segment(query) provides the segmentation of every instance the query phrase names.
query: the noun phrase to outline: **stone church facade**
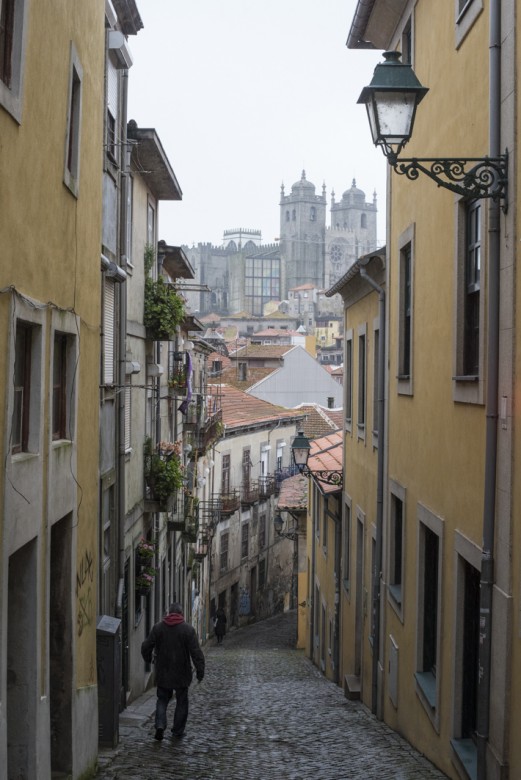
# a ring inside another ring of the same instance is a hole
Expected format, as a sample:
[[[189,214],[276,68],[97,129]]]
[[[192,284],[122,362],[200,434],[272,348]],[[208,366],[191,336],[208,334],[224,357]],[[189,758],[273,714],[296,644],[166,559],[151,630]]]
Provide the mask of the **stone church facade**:
[[[326,187],[323,183],[321,194],[317,195],[315,186],[302,170],[301,179],[294,184],[287,195],[282,184],[280,202],[280,238],[277,244],[263,244],[260,231],[244,229],[225,230],[221,248],[206,242],[183,248],[196,272],[194,287],[201,287],[186,293],[192,310],[200,315],[211,313],[226,315],[242,312],[255,316],[263,316],[267,304],[280,303],[288,299],[290,290],[303,284],[311,284],[318,290],[330,289],[359,257],[377,248],[377,212],[376,193],[371,202],[367,202],[365,193],[356,187],[356,181],[336,202],[334,190],[331,195],[330,212],[330,225],[326,226],[327,210]],[[326,300],[332,313],[340,313],[343,308],[335,296]]]

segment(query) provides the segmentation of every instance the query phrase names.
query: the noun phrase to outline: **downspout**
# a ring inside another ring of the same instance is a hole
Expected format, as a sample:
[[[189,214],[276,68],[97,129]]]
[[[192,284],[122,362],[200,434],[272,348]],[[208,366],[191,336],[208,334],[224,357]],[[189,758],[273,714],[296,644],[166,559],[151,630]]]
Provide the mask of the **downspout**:
[[[496,499],[498,388],[499,365],[500,241],[499,227],[500,207],[498,202],[491,200],[489,208],[488,247],[488,307],[486,406],[486,439],[483,516],[483,545],[481,563],[480,594],[480,629],[477,719],[477,742],[478,780],[487,780],[487,745],[489,736],[492,626],[492,601],[494,577],[494,555]],[[496,157],[500,155],[501,131],[501,0],[490,0],[489,67],[490,80],[489,107],[489,155]]]
[[[155,382],[156,403],[155,414],[155,443],[158,451],[161,439],[161,376],[157,375]],[[160,512],[154,512],[154,517],[153,534],[155,545],[155,568],[158,573],[160,569],[160,556],[159,543],[160,531],[159,524]],[[156,622],[162,617],[159,613],[160,597],[160,577],[156,576],[154,582],[154,618]],[[161,365],[161,341],[155,341],[155,361],[157,365]],[[163,264],[164,256],[157,254],[157,274],[160,275]]]
[[[341,554],[342,530],[341,526],[342,506],[342,499],[341,495],[339,500],[340,508],[340,515],[336,514],[335,521],[335,585],[334,608],[334,625],[335,637],[333,653],[334,671],[333,682],[339,684],[340,645],[340,584],[341,562]]]
[[[310,590],[309,597],[310,619],[309,623],[310,629],[309,640],[310,638],[310,659],[314,661],[314,603],[315,581],[316,538],[315,529],[315,511],[314,500],[313,502],[313,506],[311,528],[311,548],[312,552],[311,565]],[[312,485],[312,481],[308,479],[308,485]],[[309,506],[309,498],[308,500],[308,508]]]
[[[361,266],[359,270],[360,275],[379,294],[379,332],[378,365],[378,438],[376,532],[375,559],[373,571],[373,619],[372,632],[373,636],[372,673],[372,713],[377,715],[378,707],[378,667],[380,651],[381,584],[383,549],[383,507],[384,485],[384,429],[385,421],[384,390],[385,355],[385,290],[368,275],[365,267]]]
[[[118,361],[118,384],[119,388],[118,399],[118,480],[117,496],[118,542],[119,551],[118,560],[118,587],[116,603],[116,616],[122,619],[125,570],[125,516],[126,512],[125,435],[125,411],[126,399],[124,390],[126,382],[126,341],[127,319],[127,286],[126,278],[119,285]],[[121,266],[126,274],[128,248],[127,243],[128,229],[128,179],[130,163],[129,156],[127,152],[127,134],[126,125],[128,90],[128,70],[124,69],[121,76],[121,115],[120,130],[122,142],[121,148],[120,221],[119,241]]]

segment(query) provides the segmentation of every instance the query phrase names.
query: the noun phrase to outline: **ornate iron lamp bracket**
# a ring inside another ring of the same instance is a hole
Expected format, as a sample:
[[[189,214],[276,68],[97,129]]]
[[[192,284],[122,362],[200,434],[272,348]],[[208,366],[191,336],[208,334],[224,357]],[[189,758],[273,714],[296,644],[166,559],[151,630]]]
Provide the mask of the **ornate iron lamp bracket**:
[[[472,199],[491,198],[502,202],[502,209],[506,214],[508,206],[507,198],[508,170],[508,152],[496,158],[489,157],[477,158],[399,158],[395,152],[388,148],[384,152],[395,172],[400,175],[404,175],[411,180],[416,180],[422,172],[439,185],[464,197]]]
[[[304,466],[300,472],[306,476],[311,476],[322,482],[342,488],[343,484],[343,475],[342,471],[316,470],[311,470]]]

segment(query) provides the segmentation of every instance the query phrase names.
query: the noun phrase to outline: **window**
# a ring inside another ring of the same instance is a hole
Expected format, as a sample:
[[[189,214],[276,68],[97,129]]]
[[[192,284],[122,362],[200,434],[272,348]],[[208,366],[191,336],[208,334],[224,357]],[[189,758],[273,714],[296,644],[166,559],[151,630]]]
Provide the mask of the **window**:
[[[366,411],[366,339],[365,326],[360,327],[358,337],[358,396],[357,400],[358,404],[358,413],[357,422],[359,435],[365,435]]]
[[[248,490],[250,485],[251,471],[251,466],[250,449],[246,447],[243,451],[242,464],[242,484],[244,489]]]
[[[456,290],[454,360],[453,392],[455,401],[474,403],[483,403],[484,308],[484,298],[481,294],[482,240],[482,225],[484,216],[481,202],[477,201],[468,202],[460,201],[457,206]]]
[[[410,18],[406,24],[403,30],[402,35],[402,62],[405,64],[412,64],[413,60],[412,59],[412,39],[412,23]]]
[[[373,424],[372,429],[375,442],[377,445],[379,429],[379,365],[379,328],[375,326],[374,333],[374,337],[373,342],[374,346],[373,353]]]
[[[228,567],[228,559],[229,537],[229,532],[222,532],[220,538],[220,573],[227,571]]]
[[[32,334],[32,326],[23,322],[18,322],[16,329],[14,379],[14,392],[11,443],[11,448],[13,453],[25,452],[29,451],[30,416],[31,387]]]
[[[117,139],[119,96],[119,86],[118,71],[110,56],[107,58],[107,99],[106,122],[106,147],[107,153],[112,162],[117,163],[118,159],[118,146]]]
[[[125,452],[130,452],[132,444],[131,430],[132,418],[132,385],[130,377],[126,377],[125,391],[125,398],[124,423],[125,427],[124,432],[124,446]]]
[[[127,213],[126,236],[126,247],[127,269],[131,274],[133,270],[132,251],[133,253],[132,238],[133,216],[133,194],[134,181],[132,176],[128,174],[127,181]]]
[[[455,0],[455,39],[456,49],[460,46],[469,31],[483,10],[483,0]]]
[[[403,574],[404,568],[403,564],[404,548],[404,509],[405,489],[401,486],[391,480],[390,513],[389,556],[389,591],[392,597],[394,603],[401,611],[403,596]]]
[[[224,495],[230,494],[230,454],[226,454],[222,456],[221,490]]]
[[[79,186],[80,151],[81,109],[82,97],[82,69],[74,46],[71,43],[71,61],[69,81],[66,144],[64,178],[65,184],[74,195],[78,196]]]
[[[348,427],[350,430],[352,422],[352,331],[348,331],[346,334],[345,349],[344,373],[345,391],[345,420]]]
[[[296,211],[294,208],[292,211],[292,221],[296,221]]]
[[[365,213],[361,215],[360,225],[362,229],[366,229],[367,227],[367,216]]]
[[[243,523],[241,527],[241,558],[247,558],[249,553],[249,523]]]
[[[103,310],[103,383],[107,385],[114,384],[115,343],[115,282],[105,276],[103,291],[104,291]]]
[[[52,436],[53,440],[57,440],[71,438],[67,436],[67,335],[60,333],[56,333],[54,339],[53,368],[53,388],[52,411]]]
[[[343,551],[342,558],[343,583],[346,590],[349,590],[350,584],[350,555],[351,547],[350,543],[351,525],[351,499],[346,497],[344,505],[344,510],[342,536]]]
[[[21,120],[25,49],[27,30],[27,18],[28,0],[0,0],[0,103],[19,123]]]
[[[327,504],[327,498],[322,501],[323,508],[322,531],[322,546],[324,551],[327,551],[328,539],[328,523],[329,517],[328,519]]]
[[[440,675],[439,670],[439,649],[441,617],[440,613],[441,550],[441,536],[443,529],[443,521],[419,504],[418,511],[419,522],[418,593],[417,656],[417,671],[415,675],[421,697],[429,717],[435,720],[436,728],[438,723],[437,705],[439,698]]]
[[[469,205],[467,209],[466,240],[465,285],[463,358],[463,371],[465,375],[479,375],[480,302],[481,237],[481,204],[476,201]]]
[[[413,351],[413,273],[414,255],[413,248],[414,226],[412,226],[400,236],[399,247],[398,312],[398,354],[397,358],[398,366],[398,393],[412,395]]]
[[[264,588],[266,581],[266,562],[264,558],[259,561],[258,584],[258,589],[260,590]]]
[[[260,550],[264,549],[266,545],[266,514],[261,514],[259,518],[258,544]]]
[[[310,209],[310,221],[315,221],[316,219],[316,209],[313,205]]]

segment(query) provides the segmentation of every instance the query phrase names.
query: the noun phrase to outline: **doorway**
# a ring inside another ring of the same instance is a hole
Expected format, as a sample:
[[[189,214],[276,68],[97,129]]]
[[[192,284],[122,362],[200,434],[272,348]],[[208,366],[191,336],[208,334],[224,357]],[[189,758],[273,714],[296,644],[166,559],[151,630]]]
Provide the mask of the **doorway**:
[[[68,773],[72,772],[72,681],[73,653],[71,585],[71,530],[69,516],[54,524],[51,528],[49,629],[50,711],[51,733],[51,772]]]
[[[37,551],[37,540],[35,539],[10,556],[8,567],[7,665],[7,775],[10,780],[17,778],[37,777],[36,756],[36,718],[38,695],[37,666],[37,647],[38,637],[35,628],[38,624]]]

